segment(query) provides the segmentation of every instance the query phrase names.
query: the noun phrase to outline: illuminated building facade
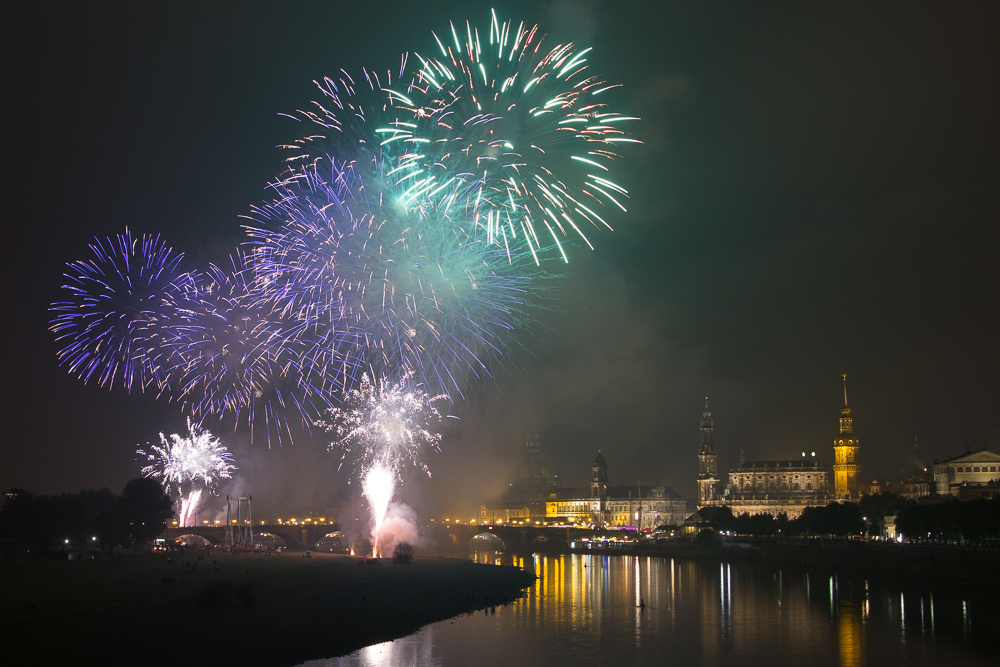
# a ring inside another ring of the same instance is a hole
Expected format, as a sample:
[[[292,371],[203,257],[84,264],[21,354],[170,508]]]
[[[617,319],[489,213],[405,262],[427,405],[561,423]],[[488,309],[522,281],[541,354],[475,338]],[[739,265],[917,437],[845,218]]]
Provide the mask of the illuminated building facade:
[[[502,498],[490,505],[481,505],[479,521],[483,523],[560,522],[635,530],[652,529],[660,525],[680,525],[690,513],[687,500],[683,498],[672,488],[662,485],[610,485],[608,475],[607,462],[600,449],[593,462],[590,485],[583,487],[560,487],[556,484],[540,451],[537,434],[528,433],[523,454],[524,463],[518,479],[512,483]]]
[[[741,450],[739,465],[729,470],[726,486],[721,488],[717,476],[717,453],[714,443],[714,422],[708,409],[706,399],[706,408],[701,421],[701,443],[699,451],[698,507],[728,506],[734,515],[749,514],[785,514],[791,519],[798,517],[806,507],[825,506],[835,499],[829,490],[829,470],[817,461],[815,452],[802,452],[802,458],[790,460],[745,460]]]
[[[843,377],[844,387],[844,405],[841,410],[840,425],[840,433],[834,440],[835,461],[833,468],[833,493],[836,498],[847,500],[859,498],[859,477],[860,467],[858,463],[859,442],[853,433],[853,421],[847,398],[846,373]]]
[[[589,488],[553,488],[546,503],[546,520],[587,525],[635,530],[651,530],[660,525],[681,525],[689,513],[688,502],[670,487],[659,484],[651,486],[635,485],[610,485],[608,481],[607,464],[603,454],[599,451],[592,465],[592,478]]]
[[[973,498],[979,496],[992,497],[1000,486],[1000,455],[985,448],[974,452],[968,450],[965,454],[940,462],[935,461],[933,465],[934,485],[935,493],[940,496],[950,495],[959,498]]]
[[[724,499],[709,505],[728,505],[735,516],[746,513],[751,515],[765,513],[775,515],[784,513],[791,519],[798,517],[806,507],[827,505],[834,499],[828,491],[828,470],[813,458],[803,458],[799,460],[747,461],[729,472],[728,492]]]

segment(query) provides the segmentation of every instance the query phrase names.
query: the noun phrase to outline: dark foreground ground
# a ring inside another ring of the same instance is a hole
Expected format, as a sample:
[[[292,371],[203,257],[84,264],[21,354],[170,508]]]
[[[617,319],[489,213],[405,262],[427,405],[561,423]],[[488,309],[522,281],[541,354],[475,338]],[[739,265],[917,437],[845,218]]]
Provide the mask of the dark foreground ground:
[[[535,579],[534,575],[513,567],[479,565],[462,559],[416,558],[411,564],[320,554],[306,560],[301,554],[264,556],[190,552],[183,554],[125,554],[116,559],[72,561],[14,561],[0,565],[0,665],[113,664],[157,665],[164,664],[264,665],[271,667],[346,654],[364,646],[404,636],[427,624],[471,611],[514,601]]]

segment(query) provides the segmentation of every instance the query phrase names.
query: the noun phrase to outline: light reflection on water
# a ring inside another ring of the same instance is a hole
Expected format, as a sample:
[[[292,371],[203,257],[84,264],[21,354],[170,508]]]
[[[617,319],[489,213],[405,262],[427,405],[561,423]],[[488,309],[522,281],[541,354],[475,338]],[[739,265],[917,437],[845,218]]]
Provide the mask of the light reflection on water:
[[[746,563],[711,563],[642,556],[476,554],[477,562],[512,564],[533,572],[540,578],[517,603],[433,624],[406,638],[365,648],[345,657],[307,663],[311,667],[384,667],[402,665],[454,666],[565,665],[715,664],[768,665],[776,663],[847,667],[875,666],[888,661],[903,665],[993,665],[1000,646],[1000,613],[983,599],[971,599],[938,589],[894,586],[857,578],[767,567]]]

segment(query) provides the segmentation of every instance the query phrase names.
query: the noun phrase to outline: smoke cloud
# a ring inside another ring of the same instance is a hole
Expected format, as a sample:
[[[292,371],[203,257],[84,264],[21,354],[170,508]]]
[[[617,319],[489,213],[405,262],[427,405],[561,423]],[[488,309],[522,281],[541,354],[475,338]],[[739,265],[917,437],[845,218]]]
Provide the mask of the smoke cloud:
[[[422,546],[416,523],[416,513],[407,505],[400,503],[391,503],[379,530],[378,539],[379,548],[382,555],[391,556],[396,545],[402,543],[408,543],[415,547]],[[373,539],[375,538],[373,529]]]

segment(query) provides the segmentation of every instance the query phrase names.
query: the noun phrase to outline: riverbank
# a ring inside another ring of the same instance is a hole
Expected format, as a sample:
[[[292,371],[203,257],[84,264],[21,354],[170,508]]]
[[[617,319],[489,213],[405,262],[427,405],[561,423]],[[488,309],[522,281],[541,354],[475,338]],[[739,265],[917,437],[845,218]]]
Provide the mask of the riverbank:
[[[180,662],[277,666],[343,655],[368,645],[404,636],[427,624],[515,600],[536,577],[518,568],[479,565],[463,559],[417,558],[410,564],[333,555],[234,555],[209,552],[127,555],[112,559],[75,561],[49,560],[14,561],[0,566],[0,650],[5,665],[46,665],[64,663],[174,665]]]

